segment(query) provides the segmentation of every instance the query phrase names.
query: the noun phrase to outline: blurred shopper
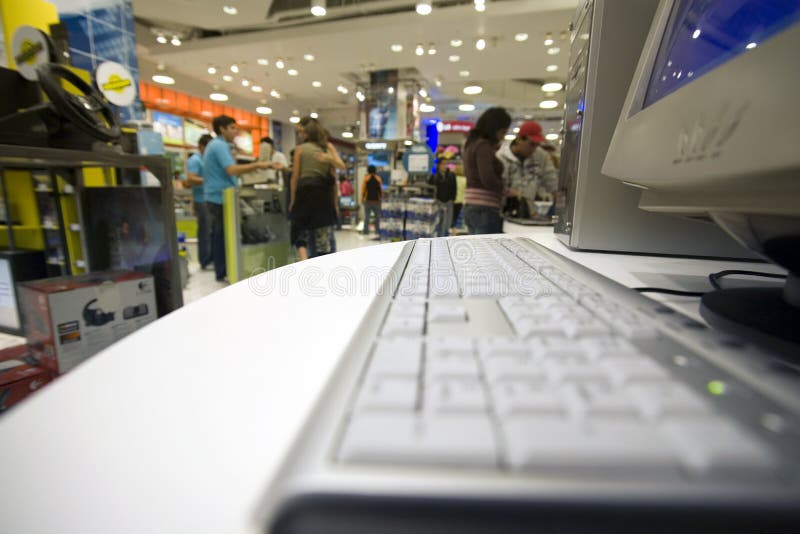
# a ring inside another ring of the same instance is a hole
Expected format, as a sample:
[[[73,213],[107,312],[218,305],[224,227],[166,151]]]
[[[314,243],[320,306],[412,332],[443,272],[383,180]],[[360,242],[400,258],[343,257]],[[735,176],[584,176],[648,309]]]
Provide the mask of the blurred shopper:
[[[336,196],[331,183],[333,168],[344,168],[344,164],[334,147],[328,140],[325,130],[315,119],[304,117],[296,128],[298,139],[303,142],[294,149],[292,170],[290,208],[292,220],[291,231],[293,244],[297,249],[299,259],[304,260],[309,258],[309,247],[311,242],[316,255],[331,253],[331,227],[336,223],[336,211],[334,207]]]
[[[204,184],[205,199],[209,213],[212,231],[211,248],[216,278],[217,281],[224,281],[226,274],[226,266],[224,232],[222,213],[222,198],[223,190],[237,185],[235,177],[248,172],[263,169],[270,169],[274,165],[270,162],[256,162],[237,165],[231,152],[231,145],[239,131],[234,118],[224,115],[213,118],[212,125],[216,137],[209,142],[203,156]]]
[[[341,181],[340,188],[340,192],[341,196],[352,197],[354,192],[353,185],[347,177],[343,177]]]
[[[495,154],[511,123],[511,117],[504,108],[494,107],[486,110],[479,118],[474,128],[469,133],[465,144],[464,161],[467,184],[465,195],[464,220],[470,234],[483,234],[502,233],[503,222],[500,212],[504,198],[509,192],[503,183],[503,165]]]
[[[381,177],[376,172],[376,167],[373,165],[368,165],[368,174],[365,176],[361,186],[360,199],[364,207],[364,220],[363,235],[369,235],[369,227],[371,216],[374,220],[376,234],[380,234],[380,223],[382,194],[383,194]]]
[[[456,197],[454,201],[454,208],[451,229],[451,233],[457,233],[458,227],[458,219],[463,207],[465,196],[467,181],[464,171],[463,165],[456,165],[454,171],[456,178]]]
[[[543,198],[550,197],[557,187],[558,177],[557,172],[548,153],[540,147],[545,141],[542,132],[542,127],[535,121],[527,121],[521,125],[516,136],[512,141],[504,143],[498,151],[497,156],[504,166],[503,176],[505,186],[518,192],[522,200],[530,202]]]
[[[203,155],[208,144],[213,138],[208,134],[203,134],[198,141],[198,152],[194,153],[187,161],[187,173],[186,184],[192,191],[194,206],[194,210],[197,221],[198,259],[201,269],[205,270],[213,260],[211,249],[211,228],[208,209],[205,199],[204,184]]]
[[[275,147],[274,140],[270,137],[263,137],[260,142],[259,161],[268,161],[273,163],[273,168],[266,171],[266,179],[268,183],[280,183],[281,172],[288,167],[288,162],[286,156]]]
[[[447,236],[453,219],[453,207],[457,191],[457,186],[455,174],[449,169],[444,161],[440,161],[436,174],[432,176],[430,182],[436,189],[435,198],[440,204],[440,219],[437,228],[437,236],[442,237]]]

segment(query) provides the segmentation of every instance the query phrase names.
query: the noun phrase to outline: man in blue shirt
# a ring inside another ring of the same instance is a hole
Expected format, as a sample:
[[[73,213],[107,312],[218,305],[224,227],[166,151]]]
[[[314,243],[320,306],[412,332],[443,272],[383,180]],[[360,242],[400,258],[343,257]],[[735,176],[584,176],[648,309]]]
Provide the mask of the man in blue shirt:
[[[212,243],[211,248],[214,265],[216,280],[222,282],[226,276],[225,243],[224,238],[222,208],[222,194],[223,190],[237,185],[235,177],[255,170],[276,168],[272,162],[259,161],[245,164],[237,164],[232,155],[230,146],[239,131],[235,121],[232,117],[221,115],[213,119],[212,124],[216,137],[209,142],[203,155],[204,171],[204,187],[205,199],[210,216],[212,229]]]
[[[213,139],[211,135],[205,134],[199,138],[198,143],[199,152],[195,153],[188,159],[187,168],[186,185],[193,190],[194,209],[197,220],[198,259],[203,270],[213,261],[211,250],[211,230],[209,222],[209,214],[205,199],[204,190],[203,154],[209,142]]]

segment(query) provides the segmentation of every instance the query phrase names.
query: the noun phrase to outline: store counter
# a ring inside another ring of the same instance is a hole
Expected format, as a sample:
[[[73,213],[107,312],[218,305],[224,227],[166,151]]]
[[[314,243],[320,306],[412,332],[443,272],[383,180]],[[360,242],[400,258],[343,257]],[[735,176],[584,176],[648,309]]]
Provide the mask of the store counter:
[[[262,531],[255,514],[270,483],[359,322],[366,314],[376,287],[398,257],[404,244],[394,243],[343,252],[270,271],[193,302],[133,334],[45,388],[0,418],[0,455],[4,482],[0,487],[0,532],[54,532],[105,533],[177,532],[249,534]],[[654,285],[650,277],[707,273],[741,264],[682,259],[578,253],[568,250],[556,240],[550,228],[524,228],[524,232],[541,243],[627,285]],[[697,299],[671,297],[676,304],[696,308]]]

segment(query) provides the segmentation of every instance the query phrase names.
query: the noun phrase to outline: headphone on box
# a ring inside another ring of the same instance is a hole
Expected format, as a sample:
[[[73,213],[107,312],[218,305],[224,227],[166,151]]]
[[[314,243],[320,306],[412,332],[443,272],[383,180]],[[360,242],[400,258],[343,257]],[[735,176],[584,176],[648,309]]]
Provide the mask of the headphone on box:
[[[105,312],[101,309],[97,308],[90,308],[91,305],[97,302],[98,298],[95,298],[86,303],[82,312],[84,321],[86,326],[95,326],[97,327],[102,326],[114,320],[115,312]]]

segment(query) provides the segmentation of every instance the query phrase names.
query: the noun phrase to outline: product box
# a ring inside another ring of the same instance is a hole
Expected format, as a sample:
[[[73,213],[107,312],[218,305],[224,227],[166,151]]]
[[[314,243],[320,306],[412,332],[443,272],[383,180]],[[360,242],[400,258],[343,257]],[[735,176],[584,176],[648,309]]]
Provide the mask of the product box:
[[[32,281],[19,284],[19,295],[24,325],[29,346],[40,365],[58,374],[67,372],[88,358],[141,327],[155,320],[157,316],[154,283],[152,275],[131,271],[109,271]]]
[[[51,374],[46,370],[36,365],[25,344],[0,351],[0,414],[4,412],[51,380]]]

